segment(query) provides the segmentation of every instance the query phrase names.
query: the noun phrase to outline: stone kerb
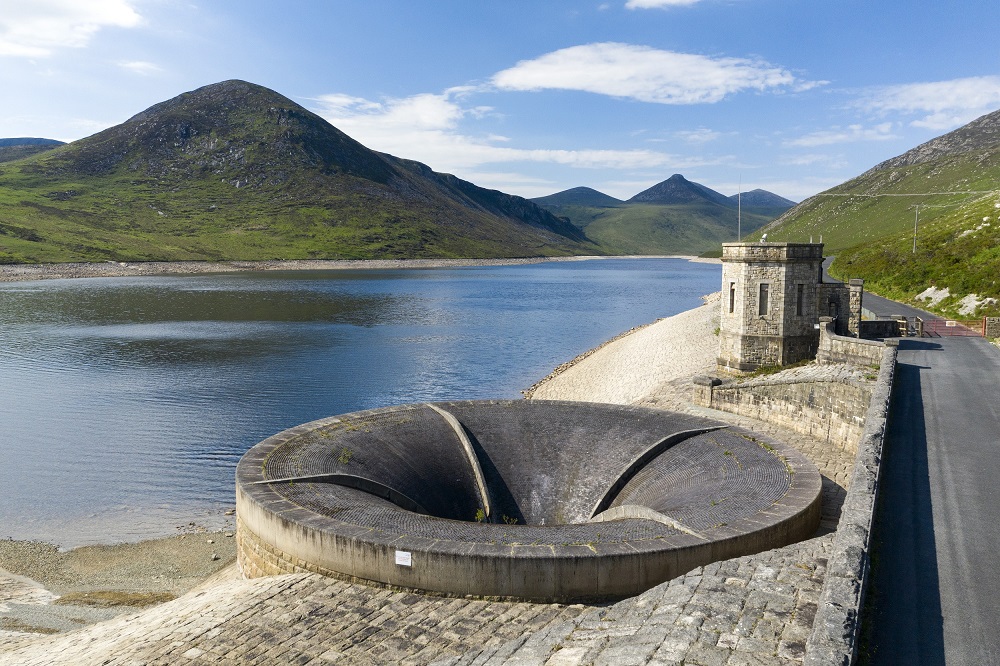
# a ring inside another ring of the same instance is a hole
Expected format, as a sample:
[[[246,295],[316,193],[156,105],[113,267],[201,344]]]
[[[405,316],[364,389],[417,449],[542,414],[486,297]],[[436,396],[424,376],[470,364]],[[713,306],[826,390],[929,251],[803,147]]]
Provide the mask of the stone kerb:
[[[812,631],[807,641],[804,662],[806,666],[842,666],[854,663],[857,656],[861,622],[861,610],[864,603],[870,569],[871,528],[879,490],[882,454],[896,364],[897,347],[890,344],[883,349],[879,375],[872,396],[849,488],[833,545],[834,556],[830,560]]]

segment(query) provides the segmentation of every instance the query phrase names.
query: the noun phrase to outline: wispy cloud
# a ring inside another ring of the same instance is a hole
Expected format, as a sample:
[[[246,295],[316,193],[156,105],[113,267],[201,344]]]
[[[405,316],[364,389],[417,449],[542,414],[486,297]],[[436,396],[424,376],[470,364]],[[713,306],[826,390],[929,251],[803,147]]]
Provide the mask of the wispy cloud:
[[[855,124],[844,127],[835,127],[828,130],[817,131],[787,142],[788,146],[811,148],[821,146],[855,142],[883,141],[898,138],[892,131],[893,123],[886,122],[871,127]]]
[[[133,73],[146,76],[158,73],[162,71],[162,68],[154,63],[143,61],[124,61],[117,63],[118,66]]]
[[[628,0],[624,6],[629,9],[640,9],[663,8],[682,6],[689,6],[697,3],[701,0]]]
[[[78,48],[86,46],[97,32],[104,27],[133,28],[142,22],[142,18],[132,5],[131,0],[47,0],[13,1],[0,2],[0,56],[31,57],[47,57],[60,48]]]
[[[463,120],[480,118],[491,113],[493,109],[483,106],[463,106],[461,102],[467,89],[456,88],[441,94],[421,94],[405,98],[376,101],[339,94],[324,95],[315,100],[318,104],[317,112],[347,134],[373,149],[424,162],[436,170],[467,174],[483,165],[522,162],[542,162],[582,168],[654,168],[677,162],[677,157],[651,150],[608,150],[594,149],[518,148],[509,146],[511,138],[491,134],[477,135],[463,131],[461,125]]]
[[[728,95],[744,91],[780,91],[790,89],[806,89],[819,83],[800,81],[789,71],[762,61],[728,57],[713,57],[662,50],[644,46],[607,42],[570,47],[552,52],[535,59],[523,61],[494,75],[490,81],[500,90],[538,91],[543,90],[575,90],[659,104],[695,104],[720,102]]]
[[[699,128],[694,130],[679,131],[675,133],[676,136],[687,143],[698,144],[703,144],[712,142],[718,140],[723,134],[717,131],[706,128]]]
[[[848,163],[842,155],[834,155],[822,153],[810,153],[806,154],[786,156],[779,158],[778,163],[783,165],[800,166],[810,166],[821,165],[831,168],[835,168],[839,169],[847,167]]]
[[[861,106],[872,112],[881,114],[894,113],[921,116],[910,122],[912,126],[936,130],[950,129],[966,123],[981,115],[1000,108],[1000,76],[983,76],[956,79],[945,81],[905,84],[886,87],[874,90],[862,100]]]

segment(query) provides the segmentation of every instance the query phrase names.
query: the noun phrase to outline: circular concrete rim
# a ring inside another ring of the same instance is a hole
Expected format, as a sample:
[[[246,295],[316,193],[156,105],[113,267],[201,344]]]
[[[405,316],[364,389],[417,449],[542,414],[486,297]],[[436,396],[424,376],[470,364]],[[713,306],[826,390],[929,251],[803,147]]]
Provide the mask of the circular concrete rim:
[[[257,444],[241,458],[237,471],[237,516],[240,563],[246,575],[252,575],[249,558],[263,558],[271,562],[271,573],[307,571],[389,587],[450,596],[560,602],[599,601],[633,596],[661,582],[711,562],[759,552],[811,537],[820,523],[821,478],[815,466],[794,448],[749,431],[700,418],[707,425],[730,428],[772,452],[788,469],[790,482],[786,495],[765,510],[691,535],[619,542],[578,542],[553,545],[461,541],[381,532],[372,527],[343,522],[292,502],[263,477],[263,464],[275,450],[297,438],[347,418],[368,416],[421,406],[447,409],[449,405],[565,405],[592,410],[610,410],[620,414],[653,412],[668,417],[673,413],[646,408],[560,401],[469,401],[388,407],[325,418],[288,429]],[[606,520],[646,520],[641,511],[605,515]],[[593,529],[600,537],[601,522],[592,522]],[[468,527],[470,523],[449,520]]]

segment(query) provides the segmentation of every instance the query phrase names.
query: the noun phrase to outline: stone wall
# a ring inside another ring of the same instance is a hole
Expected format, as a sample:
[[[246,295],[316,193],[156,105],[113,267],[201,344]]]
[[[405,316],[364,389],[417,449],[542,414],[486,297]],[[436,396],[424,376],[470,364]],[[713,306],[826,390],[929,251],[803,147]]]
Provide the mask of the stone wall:
[[[776,424],[825,442],[835,448],[854,454],[864,428],[864,419],[871,397],[871,385],[853,378],[847,373],[839,373],[815,366],[797,371],[794,376],[774,379],[762,378],[727,384],[713,378],[698,378],[695,383],[694,402],[699,405]]]
[[[1000,317],[985,317],[985,337],[989,339],[996,339],[1000,338]]]
[[[823,283],[818,286],[817,305],[818,315],[814,322],[823,317],[829,317],[834,319],[835,333],[846,337],[852,335],[850,328],[851,296],[849,288],[841,283]]]
[[[907,325],[906,318],[901,319],[903,320],[891,319],[865,320],[860,322],[859,327],[860,338],[868,340],[904,336]]]
[[[834,331],[835,322],[830,317],[820,317],[820,336],[819,347],[816,357],[818,363],[849,363],[855,365],[877,367],[881,363],[884,349],[887,344],[895,344],[895,341],[883,342],[871,340],[865,340],[837,335]]]
[[[861,625],[861,611],[864,604],[870,569],[871,530],[880,487],[881,461],[896,365],[896,347],[888,346],[883,349],[879,373],[865,418],[865,428],[857,447],[858,451],[849,488],[833,543],[833,556],[829,561],[823,589],[811,632],[806,644],[804,666],[844,666],[856,662]]]

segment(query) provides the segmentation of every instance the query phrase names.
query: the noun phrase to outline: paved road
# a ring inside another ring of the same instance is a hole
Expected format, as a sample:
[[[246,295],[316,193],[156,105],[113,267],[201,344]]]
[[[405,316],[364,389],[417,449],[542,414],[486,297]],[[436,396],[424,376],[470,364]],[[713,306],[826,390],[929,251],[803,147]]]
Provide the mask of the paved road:
[[[881,317],[889,317],[900,315],[910,318],[919,317],[925,320],[934,319],[940,319],[941,317],[915,307],[903,304],[881,297],[869,292],[864,291],[862,301],[863,307]],[[822,265],[823,281],[838,283],[841,282],[829,275],[828,269],[835,257],[831,256],[825,258]]]
[[[1000,664],[1000,508],[996,500],[1000,483],[1000,406],[997,389],[1000,378],[1000,349],[979,338],[901,339],[896,384],[882,475],[883,482],[876,525],[869,607],[865,615],[861,662],[871,664]]]

